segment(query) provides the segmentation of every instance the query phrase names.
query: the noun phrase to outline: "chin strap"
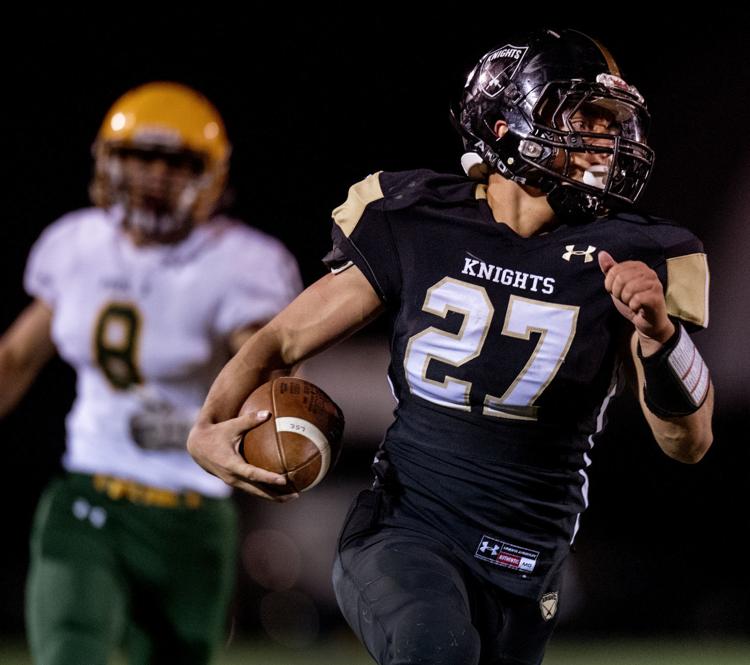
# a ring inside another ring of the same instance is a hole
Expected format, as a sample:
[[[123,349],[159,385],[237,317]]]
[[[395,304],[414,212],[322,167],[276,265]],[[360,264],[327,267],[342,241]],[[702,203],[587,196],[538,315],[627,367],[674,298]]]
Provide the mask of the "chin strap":
[[[607,209],[601,200],[594,196],[570,186],[554,183],[547,193],[547,200],[558,218],[565,223],[572,225],[586,224],[591,222],[607,213]]]
[[[141,232],[145,237],[157,240],[174,236],[192,227],[192,223],[189,218],[180,219],[173,215],[162,213],[161,214],[150,210],[134,209],[130,209],[126,214],[125,225]]]
[[[558,218],[566,224],[575,225],[585,224],[605,215],[608,209],[599,198],[570,186],[564,185],[553,181],[547,177],[539,177],[533,184],[546,192],[548,201]],[[477,152],[470,151],[463,154],[461,158],[461,165],[467,176],[475,180],[486,181],[491,171],[491,167],[487,163]],[[530,178],[512,177],[498,170],[500,174],[507,178],[523,184],[532,184]]]

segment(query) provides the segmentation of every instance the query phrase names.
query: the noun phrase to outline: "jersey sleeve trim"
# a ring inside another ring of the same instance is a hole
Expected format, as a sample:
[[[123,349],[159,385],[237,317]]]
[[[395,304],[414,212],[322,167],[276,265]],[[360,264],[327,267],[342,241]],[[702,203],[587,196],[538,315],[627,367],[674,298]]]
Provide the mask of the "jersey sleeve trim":
[[[485,183],[478,183],[475,189],[474,193],[475,199],[480,200],[480,199],[487,200],[487,193],[488,185]]]
[[[710,277],[705,253],[694,253],[667,259],[667,284],[666,299],[668,312],[673,315],[704,328],[708,326],[709,314],[708,297]]]
[[[347,200],[341,205],[334,209],[332,215],[335,222],[347,238],[351,235],[361,218],[366,207],[371,203],[384,197],[379,177],[382,170],[349,187]]]

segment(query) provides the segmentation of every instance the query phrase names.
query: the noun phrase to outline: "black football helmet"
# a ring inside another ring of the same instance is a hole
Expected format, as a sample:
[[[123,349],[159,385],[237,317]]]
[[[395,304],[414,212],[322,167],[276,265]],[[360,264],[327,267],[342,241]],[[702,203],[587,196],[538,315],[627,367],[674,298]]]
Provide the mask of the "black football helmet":
[[[557,214],[569,221],[586,221],[602,215],[609,209],[633,204],[642,192],[653,168],[654,152],[646,143],[649,117],[643,97],[622,79],[615,61],[605,48],[583,33],[572,30],[543,30],[516,38],[484,55],[468,77],[457,112],[453,113],[454,123],[462,137],[465,149],[464,168],[480,163],[514,181],[540,188]],[[498,119],[507,123],[508,132],[499,139],[494,128]]]

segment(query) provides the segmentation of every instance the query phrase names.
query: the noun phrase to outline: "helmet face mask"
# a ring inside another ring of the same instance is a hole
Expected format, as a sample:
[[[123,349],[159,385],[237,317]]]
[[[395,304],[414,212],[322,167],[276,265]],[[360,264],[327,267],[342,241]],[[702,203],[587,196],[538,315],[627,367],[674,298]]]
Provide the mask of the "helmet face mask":
[[[190,88],[174,83],[158,82],[144,85],[127,93],[116,102],[107,114],[94,144],[95,172],[90,191],[93,202],[101,207],[112,208],[122,216],[123,224],[138,242],[170,243],[184,238],[195,224],[205,221],[215,209],[226,183],[230,148],[220,115],[207,99]]]
[[[649,120],[642,103],[622,95],[615,95],[597,84],[574,83],[563,90],[558,83],[547,86],[532,112],[534,121],[529,137],[520,142],[519,151],[521,157],[552,178],[559,177],[560,181],[613,203],[631,204],[637,199],[646,183],[653,161],[653,152],[645,143]],[[551,155],[544,160],[537,157],[551,151]]]
[[[638,91],[620,78],[612,57],[593,40],[581,33],[544,31],[493,50],[484,56],[469,76],[455,121],[467,151],[477,154],[489,168],[514,181],[541,189],[557,214],[569,221],[585,221],[604,214],[610,208],[633,204],[643,191],[653,166],[654,153],[646,143],[649,119],[645,104]],[[508,127],[500,139],[496,127],[499,120]]]
[[[187,151],[169,152],[155,149],[112,147],[107,154],[100,157],[97,165],[106,175],[109,202],[122,214],[124,227],[133,233],[136,240],[169,243],[182,239],[194,225],[193,215],[200,192],[205,186],[204,180],[205,166],[202,156]]]

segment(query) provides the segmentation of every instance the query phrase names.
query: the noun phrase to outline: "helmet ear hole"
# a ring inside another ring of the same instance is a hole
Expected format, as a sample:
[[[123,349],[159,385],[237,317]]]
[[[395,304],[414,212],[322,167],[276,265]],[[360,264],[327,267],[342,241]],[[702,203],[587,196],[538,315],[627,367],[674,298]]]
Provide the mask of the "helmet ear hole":
[[[501,139],[510,131],[508,123],[503,119],[497,119],[494,123],[493,130],[495,135],[497,139]]]

